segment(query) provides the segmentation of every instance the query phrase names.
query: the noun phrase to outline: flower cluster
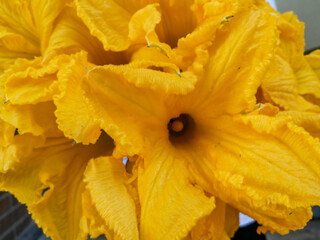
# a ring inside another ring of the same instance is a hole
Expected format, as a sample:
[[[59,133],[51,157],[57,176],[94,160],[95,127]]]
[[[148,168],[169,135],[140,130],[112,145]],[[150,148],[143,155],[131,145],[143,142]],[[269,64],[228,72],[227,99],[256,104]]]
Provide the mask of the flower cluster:
[[[0,0],[0,190],[9,191],[27,206],[37,224],[54,240],[85,239],[105,234],[108,239],[131,240],[230,239],[239,225],[239,210],[257,220],[260,225],[258,231],[275,231],[284,234],[291,230],[302,228],[312,216],[311,206],[320,205],[320,50],[304,56],[303,24],[291,13],[279,14],[263,0],[128,0]]]

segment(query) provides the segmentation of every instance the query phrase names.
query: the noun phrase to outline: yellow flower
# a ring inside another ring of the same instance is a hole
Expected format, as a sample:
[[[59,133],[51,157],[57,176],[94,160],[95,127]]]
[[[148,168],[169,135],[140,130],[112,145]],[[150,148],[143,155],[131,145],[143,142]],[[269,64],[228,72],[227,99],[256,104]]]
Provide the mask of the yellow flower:
[[[304,114],[295,121],[306,129],[296,126],[287,113],[276,107],[308,111],[311,115],[318,111],[318,105],[309,99],[311,95],[317,99],[317,75],[300,55],[303,50],[302,25],[288,15],[278,16],[263,0],[127,1],[82,0],[64,1],[17,0],[10,2],[0,1],[0,99],[3,103],[0,107],[0,189],[12,192],[21,202],[25,203],[36,222],[53,240],[86,239],[88,234],[94,237],[104,234],[110,239],[134,240],[165,239],[229,239],[238,227],[239,210],[256,219],[261,225],[259,232],[268,230],[283,233],[303,227],[312,215],[310,206],[320,204],[320,143],[305,130],[317,137],[317,116]],[[281,95],[286,86],[290,88],[289,97]],[[255,104],[259,95],[266,104]],[[296,79],[283,80],[293,72]],[[129,157],[126,164],[121,163],[123,155]]]
[[[82,90],[72,95],[73,85],[66,91],[66,95],[56,99],[58,122],[67,129],[74,129],[71,134],[77,133],[78,139],[85,139],[101,127],[115,140],[116,146],[115,156],[136,155],[143,157],[143,161],[136,162],[140,212],[139,230],[141,239],[196,239],[202,236],[217,239],[228,239],[233,233],[237,225],[237,209],[256,219],[262,226],[261,231],[269,230],[285,233],[292,229],[302,228],[312,216],[310,206],[319,204],[319,193],[320,153],[319,143],[306,132],[292,123],[288,117],[273,117],[262,115],[263,109],[257,111],[255,103],[255,94],[262,78],[271,60],[276,42],[276,17],[262,6],[239,10],[236,16],[221,29],[217,29],[216,37],[210,48],[199,45],[196,51],[209,53],[208,62],[204,68],[204,76],[197,81],[194,89],[183,95],[177,91],[179,87],[185,87],[184,83],[166,84],[166,77],[158,78],[166,69],[160,68],[157,75],[147,74],[149,70],[138,64],[145,58],[149,59],[152,54],[154,63],[165,53],[158,47],[158,54],[151,48],[138,51],[130,64],[121,66],[112,65],[90,68],[88,73],[84,73],[85,60],[78,60],[77,67],[82,66],[75,77],[82,79]],[[77,115],[81,117],[72,128],[73,118],[67,115],[69,110],[78,104],[85,110],[77,109]],[[81,120],[90,127],[81,132]],[[90,191],[92,199],[98,197],[97,192]],[[136,239],[131,235],[126,235],[127,239]],[[118,228],[126,227],[116,222]],[[86,111],[85,105],[89,107],[89,116]],[[106,202],[101,211],[108,208]],[[110,215],[105,214],[105,218],[109,219]],[[225,219],[220,222],[215,219]]]

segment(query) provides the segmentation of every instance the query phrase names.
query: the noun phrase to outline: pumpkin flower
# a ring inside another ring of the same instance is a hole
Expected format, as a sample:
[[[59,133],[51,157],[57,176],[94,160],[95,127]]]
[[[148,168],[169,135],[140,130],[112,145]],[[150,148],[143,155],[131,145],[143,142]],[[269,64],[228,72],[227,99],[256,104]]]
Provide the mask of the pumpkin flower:
[[[133,61],[127,65],[110,65],[94,67],[85,74],[74,76],[81,78],[83,95],[89,106],[94,106],[89,117],[86,111],[77,111],[91,129],[102,128],[114,139],[116,147],[115,156],[129,156],[129,166],[134,164],[137,181],[139,208],[139,229],[140,239],[200,239],[204,236],[215,239],[229,239],[233,234],[238,222],[238,210],[256,219],[262,225],[258,229],[263,232],[267,230],[284,234],[291,230],[302,228],[312,215],[310,206],[319,204],[320,144],[303,129],[295,125],[288,117],[276,116],[268,111],[268,104],[262,108],[256,105],[255,95],[273,55],[276,42],[276,27],[277,17],[263,8],[253,7],[238,12],[233,19],[217,31],[215,39],[210,47],[199,46],[195,51],[207,53],[208,61],[204,67],[204,74],[197,82],[193,90],[185,94],[176,93],[176,88],[183,87],[183,83],[163,87],[162,82],[153,75],[146,75],[134,64],[140,64],[144,56],[149,57],[155,50],[149,48],[143,49],[133,56]],[[55,99],[57,107],[68,109],[83,101],[80,96],[71,98],[66,96]],[[106,220],[125,239],[137,239],[132,234],[121,231],[127,226],[118,221],[112,223],[109,219],[114,216],[105,214]],[[109,209],[108,202],[99,197],[99,191],[90,191],[91,199],[96,198],[102,212]],[[67,115],[67,111],[61,110],[57,120],[66,126],[73,124],[73,118]],[[143,161],[130,161],[136,155],[142,156]],[[94,173],[99,172],[99,176],[108,174],[97,167]],[[90,131],[85,131],[77,137],[90,136]],[[79,133],[80,122],[73,132]],[[154,62],[158,58],[160,54],[154,54]],[[104,185],[108,185],[109,179],[104,179]],[[159,68],[159,76],[163,73]],[[81,67],[81,61],[76,66]]]

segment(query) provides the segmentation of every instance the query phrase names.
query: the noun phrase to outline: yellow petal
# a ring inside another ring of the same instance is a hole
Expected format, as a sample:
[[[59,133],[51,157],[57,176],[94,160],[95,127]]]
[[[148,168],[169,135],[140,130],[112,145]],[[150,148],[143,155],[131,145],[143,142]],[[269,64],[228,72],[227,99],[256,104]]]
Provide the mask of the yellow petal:
[[[127,1],[125,2],[117,0],[109,0],[105,5],[105,1],[101,0],[93,2],[88,0],[76,0],[75,3],[77,7],[77,11],[78,15],[84,22],[90,30],[91,34],[99,39],[103,44],[105,50],[119,51],[126,50],[130,46],[129,31],[129,23],[132,16],[134,12],[147,5],[149,1],[141,1],[137,2],[131,1]],[[149,15],[144,17],[148,17]],[[156,20],[157,18],[152,20]]]
[[[197,220],[209,214],[215,208],[214,197],[207,197],[201,189],[194,186],[187,169],[185,159],[177,154],[175,150],[171,145],[164,142],[159,142],[153,147],[153,151],[146,158],[148,163],[145,162],[144,168],[139,170],[138,183],[139,195],[141,204],[140,237],[142,240],[147,239],[181,239],[188,235],[189,231],[196,225]]]
[[[309,133],[313,136],[319,138],[320,138],[320,113],[309,112],[293,111],[280,111],[278,115],[283,116],[290,116],[292,120],[297,125],[302,127]]]
[[[7,72],[5,74],[7,77],[5,92],[7,98],[11,103],[16,104],[33,104],[45,101],[52,100],[52,96],[56,93],[58,89],[57,84],[57,77],[56,75],[60,67],[64,65],[69,62],[69,58],[66,56],[58,56],[53,59],[47,64],[42,64],[42,58],[38,58],[34,60],[30,61],[22,59],[16,62],[14,66]]]
[[[173,48],[177,46],[177,43],[180,38],[185,36],[189,33],[193,31],[197,24],[196,18],[194,14],[191,9],[191,6],[193,2],[192,0],[187,0],[183,1],[160,1],[160,6],[162,18],[160,24],[157,26],[156,31],[159,36],[160,41],[169,44]]]
[[[229,240],[233,236],[235,231],[239,226],[239,211],[233,208],[216,197],[216,207],[211,214],[203,218],[198,221],[196,226],[190,231],[190,236],[192,240]]]
[[[313,71],[317,74],[317,75],[320,80],[320,50],[316,50],[314,51],[308,55],[305,56],[306,59],[308,63],[311,67]]]
[[[1,120],[1,132],[0,155],[0,173],[5,173],[10,170],[15,169],[16,165],[19,164],[20,158],[24,156],[29,154],[34,148],[44,143],[44,137],[36,137],[29,134],[25,134],[21,135],[18,129],[7,123]]]
[[[101,122],[101,126],[117,143],[117,147],[125,149],[124,154],[133,155],[137,154],[146,146],[143,146],[144,138],[146,135],[158,137],[160,135],[167,134],[162,132],[163,128],[166,128],[167,121],[166,110],[165,106],[160,102],[164,95],[146,88],[138,88],[132,84],[128,83],[126,77],[130,78],[125,72],[121,72],[121,68],[130,70],[130,67],[122,66],[106,66],[104,67],[97,67],[90,71],[89,70],[88,79],[84,79],[87,85],[87,95],[90,102],[95,108],[96,112],[94,116]],[[135,69],[132,69],[133,74]]]
[[[283,234],[290,230],[302,228],[310,217],[310,206],[319,204],[320,188],[319,189],[320,180],[319,176],[320,170],[319,156],[320,152],[320,143],[301,128],[296,126],[285,117],[270,117],[259,115],[248,115],[234,118],[225,116],[212,122],[212,130],[208,136],[213,142],[211,160],[204,158],[204,165],[210,168],[201,168],[206,174],[207,179],[211,179],[215,184],[206,183],[208,188],[215,188],[214,193],[224,201],[243,212],[252,216],[267,229],[275,230]]]
[[[82,229],[86,232],[88,232],[91,238],[96,238],[103,234],[105,234],[108,239],[113,239],[112,232],[106,225],[104,220],[101,217],[95,206],[93,205],[91,197],[89,192],[87,189],[83,192],[82,196],[83,210],[83,215],[81,221],[81,229]]]
[[[251,9],[253,10],[241,12],[224,27],[227,30],[217,33],[216,41],[213,42],[213,47],[209,50],[210,58],[205,70],[205,74],[199,83],[197,96],[200,102],[205,101],[209,98],[208,104],[221,112],[236,113],[248,109],[252,109],[255,103],[255,94],[261,78],[269,63],[271,58],[275,41],[275,17],[267,12],[257,9]]]
[[[52,101],[35,104],[17,105],[7,103],[2,107],[1,112],[2,118],[16,128],[20,134],[30,133],[36,136],[43,135],[50,136],[52,137],[61,135],[61,133],[57,128],[56,123],[56,119],[54,115],[55,107]]]
[[[101,156],[110,155],[113,148],[113,142],[108,136],[103,135],[95,145],[88,146],[84,146],[80,144],[73,146],[72,141],[64,138],[55,138],[47,139],[45,144],[35,149],[30,153],[22,157],[15,169],[2,175],[0,181],[2,189],[12,192],[21,202],[26,203],[29,211],[36,222],[44,231],[45,234],[53,239],[82,239],[87,237],[85,230],[80,228],[80,223],[83,214],[82,209],[82,194],[85,189],[85,185],[83,181],[83,174],[89,160]]]
[[[85,173],[85,182],[87,183],[87,187],[91,195],[92,201],[108,228],[114,231],[114,235],[118,235],[118,238],[124,240],[139,239],[138,228],[134,203],[130,196],[126,187],[125,167],[122,162],[122,159],[115,159],[111,157],[100,157],[102,158],[92,159],[89,163]]]
[[[161,19],[161,15],[157,9],[158,6],[159,8],[159,4],[151,4],[137,11],[131,18],[129,24],[129,31],[128,35],[131,41],[135,42],[139,42],[142,43],[146,41],[145,36],[149,36],[148,35],[153,33],[154,35],[155,26],[159,23]]]
[[[127,62],[126,55],[123,53],[114,53],[106,52],[103,47],[102,43],[95,37],[91,35],[89,30],[79,17],[76,14],[76,10],[72,7],[65,7],[59,16],[57,20],[50,39],[48,46],[44,54],[44,58],[49,61],[53,56],[63,54],[68,54],[68,55],[85,50],[88,54],[89,61],[96,64],[103,65],[110,63],[118,64]]]
[[[287,13],[283,14],[279,20],[278,27],[280,31],[280,45],[278,51],[283,59],[285,59],[290,65],[296,77],[298,85],[298,89],[300,94],[311,94],[320,99],[320,82],[315,73],[314,73],[304,57],[304,23],[298,21],[297,16],[294,15],[292,11]]]
[[[82,87],[83,78],[87,75],[88,71],[87,69],[92,67],[92,65],[86,61],[86,53],[82,52],[73,56],[71,62],[59,70],[58,77],[60,94],[55,96],[54,97],[54,102],[57,108],[55,113],[59,129],[63,131],[66,137],[73,139],[79,143],[87,144],[96,142],[101,133],[99,123],[94,119],[95,107],[85,96]]]
[[[177,51],[192,51],[196,47],[201,44],[209,40],[213,41],[215,37],[217,30],[225,23],[227,23],[230,16],[234,16],[238,9],[236,1],[226,1],[222,2],[218,1],[209,1],[204,3],[199,1],[195,1],[191,8],[198,19],[198,24],[194,30],[184,37],[180,38],[178,41]],[[176,26],[170,26],[174,29],[178,28]],[[228,20],[224,22],[225,18]],[[182,12],[180,9],[178,12]],[[177,14],[172,14],[175,16]]]
[[[297,77],[288,62],[278,55],[275,55],[271,63],[269,68],[262,81],[262,88],[263,92],[267,94],[271,98],[274,103],[286,110],[309,111],[320,111],[319,107],[307,101],[300,95],[299,90],[299,85]]]
[[[47,1],[36,0],[24,1],[18,0],[20,1],[1,2],[0,7],[0,14],[2,31],[4,34],[2,40],[6,49],[9,49],[14,52],[20,52],[23,56],[23,53],[29,53],[33,55],[38,55],[45,50],[51,33],[54,22],[56,18],[62,9],[66,2],[62,0],[55,1],[51,0]],[[22,49],[22,45],[27,48]],[[14,41],[10,43],[10,39]]]

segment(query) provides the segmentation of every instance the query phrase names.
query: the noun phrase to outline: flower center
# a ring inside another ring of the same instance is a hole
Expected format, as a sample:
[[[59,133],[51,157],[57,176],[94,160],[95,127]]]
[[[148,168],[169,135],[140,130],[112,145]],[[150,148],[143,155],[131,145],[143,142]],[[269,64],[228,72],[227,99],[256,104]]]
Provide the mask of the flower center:
[[[190,115],[183,113],[178,116],[180,117],[170,119],[168,123],[169,139],[172,144],[176,145],[191,140],[194,134],[194,130],[195,124],[193,119]]]

